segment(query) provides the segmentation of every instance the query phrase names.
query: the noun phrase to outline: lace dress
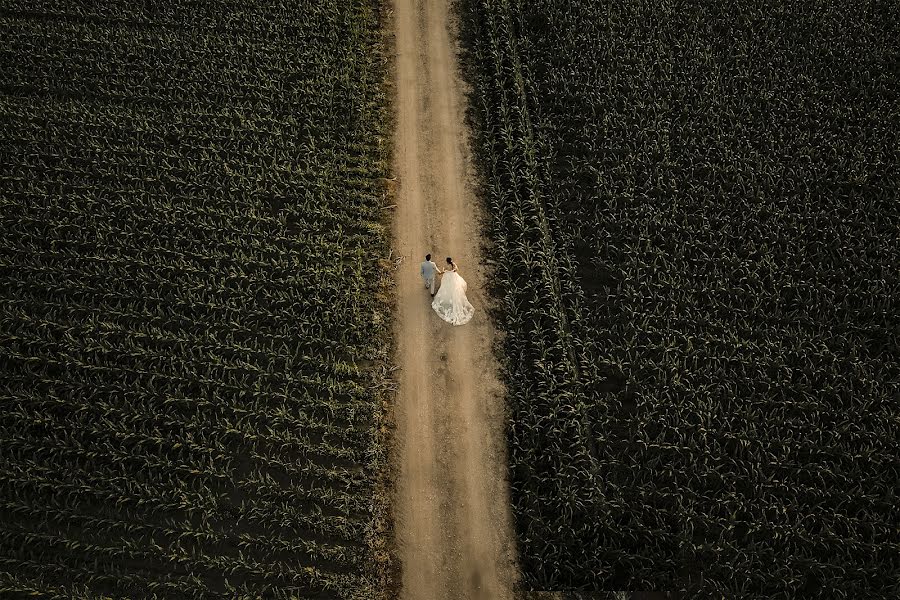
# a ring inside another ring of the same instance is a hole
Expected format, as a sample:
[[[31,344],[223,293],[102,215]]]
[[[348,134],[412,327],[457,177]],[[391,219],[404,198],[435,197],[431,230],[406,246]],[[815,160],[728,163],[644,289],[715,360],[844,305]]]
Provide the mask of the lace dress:
[[[432,302],[432,307],[442,319],[453,325],[462,325],[468,323],[474,315],[474,308],[466,298],[467,283],[457,272],[449,271],[442,276],[441,285]]]

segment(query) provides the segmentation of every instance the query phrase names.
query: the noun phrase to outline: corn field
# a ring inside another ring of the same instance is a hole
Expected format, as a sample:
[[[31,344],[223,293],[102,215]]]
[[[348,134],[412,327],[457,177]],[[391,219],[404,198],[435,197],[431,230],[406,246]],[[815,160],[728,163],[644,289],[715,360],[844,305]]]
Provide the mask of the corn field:
[[[900,368],[897,337],[900,332],[900,14],[897,3],[839,0],[812,3],[760,0],[713,2],[657,0],[460,0],[468,71],[475,82],[470,101],[493,247],[509,407],[508,435],[512,497],[525,588],[533,590],[667,590],[688,598],[900,598]]]
[[[375,496],[376,477],[384,458],[379,436],[388,336],[385,258],[388,246],[380,178],[385,177],[383,62],[379,3],[367,0],[167,1],[7,0],[0,7],[0,490],[0,597],[373,598],[376,593],[380,509]]]

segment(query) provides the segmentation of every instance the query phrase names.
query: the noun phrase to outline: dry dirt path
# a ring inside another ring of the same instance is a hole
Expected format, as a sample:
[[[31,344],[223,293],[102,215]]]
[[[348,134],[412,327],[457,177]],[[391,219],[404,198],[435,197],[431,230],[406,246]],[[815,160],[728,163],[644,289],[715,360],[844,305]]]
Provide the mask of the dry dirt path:
[[[398,478],[393,504],[398,554],[402,563],[401,598],[421,600],[512,599],[517,575],[507,479],[501,387],[491,349],[495,334],[486,312],[485,276],[481,264],[477,201],[469,184],[472,174],[464,117],[466,98],[458,70],[456,25],[449,11],[449,0],[392,0],[395,49],[396,116],[394,168],[398,179],[394,250],[404,258],[397,274],[399,311],[396,332],[398,341],[399,391],[395,414],[397,424],[395,456]],[[419,275],[419,264],[428,252],[439,265],[451,255],[468,283],[468,297],[477,312],[470,324],[456,328],[442,321],[430,307],[430,298]]]

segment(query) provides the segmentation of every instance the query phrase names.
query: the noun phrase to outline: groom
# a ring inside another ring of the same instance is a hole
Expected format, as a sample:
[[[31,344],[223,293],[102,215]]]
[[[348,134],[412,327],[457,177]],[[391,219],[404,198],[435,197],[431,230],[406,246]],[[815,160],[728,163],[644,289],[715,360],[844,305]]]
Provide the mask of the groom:
[[[427,254],[424,261],[420,264],[420,272],[425,282],[426,289],[430,289],[431,296],[434,297],[435,293],[435,277],[436,273],[442,273],[435,263],[431,261],[431,255]]]

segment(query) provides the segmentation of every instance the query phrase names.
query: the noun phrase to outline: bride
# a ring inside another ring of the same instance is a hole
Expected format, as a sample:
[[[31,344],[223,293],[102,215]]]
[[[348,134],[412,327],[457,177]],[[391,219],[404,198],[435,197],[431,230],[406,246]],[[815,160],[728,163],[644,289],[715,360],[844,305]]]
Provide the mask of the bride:
[[[448,256],[446,261],[449,266],[442,274],[441,285],[432,302],[432,307],[442,319],[454,325],[462,325],[468,323],[474,315],[474,309],[467,299],[465,293],[467,289],[467,283],[458,273],[458,267]]]

